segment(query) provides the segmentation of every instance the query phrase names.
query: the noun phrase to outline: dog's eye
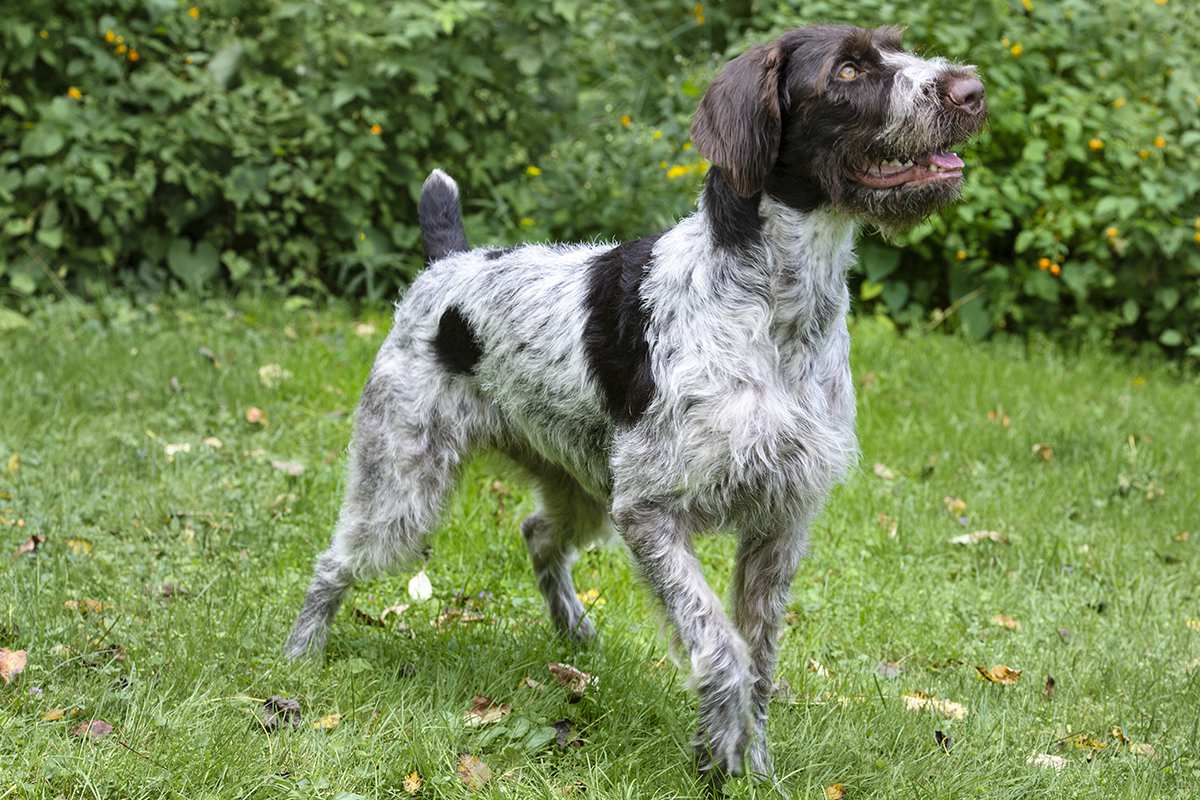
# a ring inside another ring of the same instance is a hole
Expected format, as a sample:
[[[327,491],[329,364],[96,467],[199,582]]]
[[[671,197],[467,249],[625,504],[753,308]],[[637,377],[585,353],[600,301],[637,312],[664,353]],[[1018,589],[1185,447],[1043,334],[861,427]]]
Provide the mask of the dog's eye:
[[[840,67],[837,73],[837,79],[848,82],[853,81],[860,77],[861,72],[855,64],[848,62]]]

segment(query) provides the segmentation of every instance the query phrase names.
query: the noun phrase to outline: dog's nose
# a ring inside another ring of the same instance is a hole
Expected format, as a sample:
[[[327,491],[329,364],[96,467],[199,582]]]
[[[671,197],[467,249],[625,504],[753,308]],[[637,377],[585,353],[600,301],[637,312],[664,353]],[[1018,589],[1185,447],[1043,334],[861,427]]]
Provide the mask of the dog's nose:
[[[977,114],[981,112],[984,106],[985,89],[983,84],[978,78],[971,76],[959,76],[951,79],[946,87],[945,94],[946,100],[952,105],[969,114]]]

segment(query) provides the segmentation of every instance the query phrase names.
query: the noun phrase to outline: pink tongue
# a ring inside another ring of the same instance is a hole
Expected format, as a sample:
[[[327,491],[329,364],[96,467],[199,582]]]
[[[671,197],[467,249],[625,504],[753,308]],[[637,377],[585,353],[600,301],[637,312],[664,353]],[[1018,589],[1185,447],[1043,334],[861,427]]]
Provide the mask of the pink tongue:
[[[932,164],[944,169],[958,169],[964,167],[965,163],[958,155],[951,153],[935,153],[930,156],[929,162]]]

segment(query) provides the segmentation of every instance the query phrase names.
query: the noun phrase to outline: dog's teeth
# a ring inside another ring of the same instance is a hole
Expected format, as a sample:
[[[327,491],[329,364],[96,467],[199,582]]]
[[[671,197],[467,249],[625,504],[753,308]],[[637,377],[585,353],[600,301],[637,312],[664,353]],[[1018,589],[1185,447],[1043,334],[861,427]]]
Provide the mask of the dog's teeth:
[[[911,168],[914,162],[911,160],[906,160],[899,165],[905,168]]]
[[[927,169],[932,172],[940,172],[941,168],[936,164],[930,164]]]

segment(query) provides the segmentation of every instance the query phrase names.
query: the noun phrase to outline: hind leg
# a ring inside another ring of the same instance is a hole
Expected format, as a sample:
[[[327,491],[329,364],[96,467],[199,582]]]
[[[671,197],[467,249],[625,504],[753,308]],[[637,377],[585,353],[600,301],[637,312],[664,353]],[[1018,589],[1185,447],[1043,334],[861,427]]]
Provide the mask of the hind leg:
[[[585,492],[574,479],[556,468],[543,465],[531,468],[538,486],[539,509],[522,522],[521,530],[526,542],[539,588],[545,599],[550,616],[557,629],[566,636],[579,641],[589,640],[595,636],[594,627],[576,593],[571,571],[580,547],[602,535],[606,521],[606,507]]]
[[[346,591],[354,582],[424,556],[426,535],[436,526],[446,495],[454,484],[461,461],[469,449],[471,434],[481,423],[482,411],[458,379],[448,378],[434,366],[393,351],[389,357],[381,355],[365,387],[356,416],[355,431],[351,445],[348,484],[331,546],[316,560],[315,573],[284,650],[290,658],[319,653],[324,648],[327,632]]]

